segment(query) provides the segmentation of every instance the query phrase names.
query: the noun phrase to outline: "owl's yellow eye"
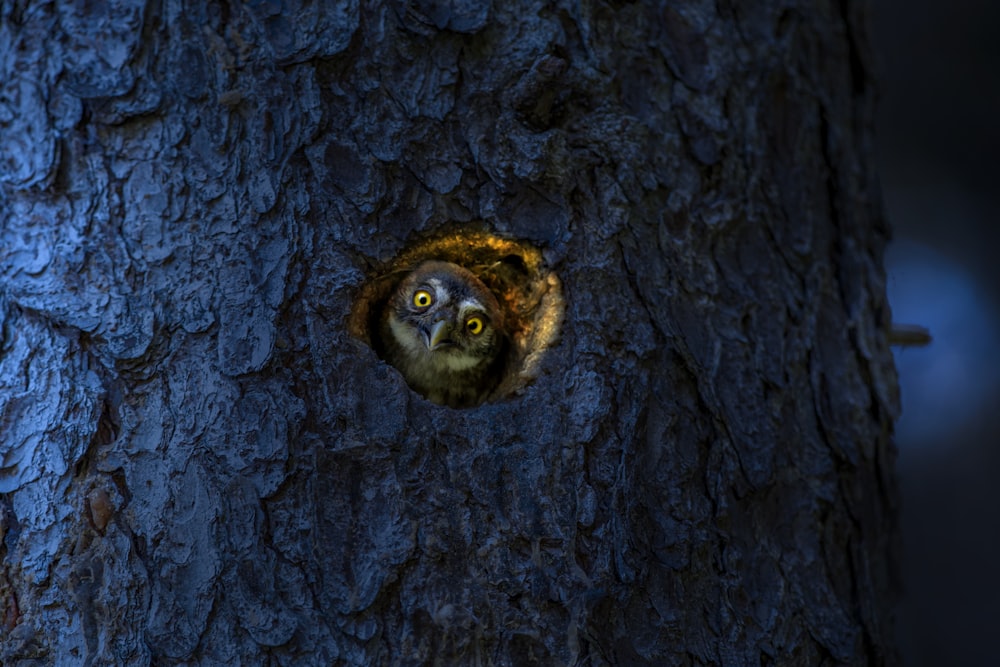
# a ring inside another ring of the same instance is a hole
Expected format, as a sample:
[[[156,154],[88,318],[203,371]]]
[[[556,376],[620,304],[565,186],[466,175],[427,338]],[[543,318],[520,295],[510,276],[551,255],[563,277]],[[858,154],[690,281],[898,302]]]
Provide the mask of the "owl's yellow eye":
[[[432,295],[426,290],[417,290],[413,296],[413,305],[414,305],[420,308],[425,308],[431,305],[433,301]]]
[[[475,335],[477,335],[481,333],[484,327],[482,319],[478,317],[470,317],[466,322],[466,326],[469,332]]]

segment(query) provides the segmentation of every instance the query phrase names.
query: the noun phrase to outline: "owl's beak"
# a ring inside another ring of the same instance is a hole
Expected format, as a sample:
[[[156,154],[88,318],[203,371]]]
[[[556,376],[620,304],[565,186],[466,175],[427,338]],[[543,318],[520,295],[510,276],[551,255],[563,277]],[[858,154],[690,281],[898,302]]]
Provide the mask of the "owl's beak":
[[[442,345],[451,343],[449,336],[451,332],[451,327],[449,323],[443,319],[434,323],[431,328],[427,340],[427,345],[429,350],[433,351]]]

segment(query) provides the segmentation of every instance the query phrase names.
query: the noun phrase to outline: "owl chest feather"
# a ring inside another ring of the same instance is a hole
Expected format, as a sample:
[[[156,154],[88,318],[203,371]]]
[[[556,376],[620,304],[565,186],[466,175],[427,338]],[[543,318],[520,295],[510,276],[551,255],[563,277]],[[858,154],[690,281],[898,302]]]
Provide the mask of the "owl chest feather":
[[[493,359],[486,357],[478,357],[468,354],[457,354],[452,350],[429,351],[423,340],[415,334],[413,328],[390,316],[385,324],[386,353],[391,363],[398,368],[412,387],[431,401],[454,407],[462,407],[479,402],[484,398],[495,383],[489,381],[493,371]]]

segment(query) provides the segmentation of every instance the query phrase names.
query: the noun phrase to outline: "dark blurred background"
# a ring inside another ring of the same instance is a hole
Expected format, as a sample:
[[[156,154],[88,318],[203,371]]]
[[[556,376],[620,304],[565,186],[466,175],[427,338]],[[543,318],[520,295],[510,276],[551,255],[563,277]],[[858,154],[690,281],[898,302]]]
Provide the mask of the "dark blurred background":
[[[904,597],[898,617],[898,634],[906,666],[1000,666],[994,635],[1000,625],[1000,192],[997,163],[1000,151],[1000,4],[983,0],[962,0],[946,3],[923,0],[874,0],[874,39],[880,62],[879,168],[886,209],[895,234],[887,260],[889,294],[894,321],[928,326],[935,340],[927,347],[895,350],[904,411],[896,429],[903,505]]]

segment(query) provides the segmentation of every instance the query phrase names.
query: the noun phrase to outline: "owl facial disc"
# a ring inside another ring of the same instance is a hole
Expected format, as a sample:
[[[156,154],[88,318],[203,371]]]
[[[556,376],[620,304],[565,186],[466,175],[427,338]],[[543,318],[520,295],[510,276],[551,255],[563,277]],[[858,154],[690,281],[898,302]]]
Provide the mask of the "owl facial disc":
[[[430,260],[419,265],[401,281],[387,304],[381,324],[387,360],[400,370],[412,388],[433,401],[456,407],[479,403],[498,383],[508,339],[503,314],[494,294],[470,271],[455,264]]]

